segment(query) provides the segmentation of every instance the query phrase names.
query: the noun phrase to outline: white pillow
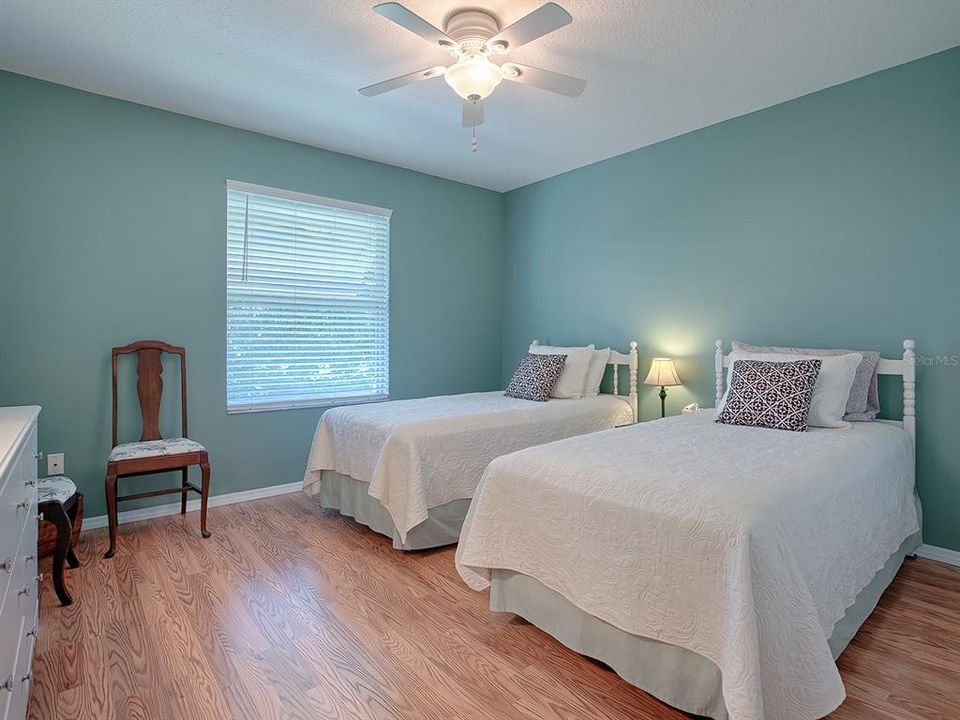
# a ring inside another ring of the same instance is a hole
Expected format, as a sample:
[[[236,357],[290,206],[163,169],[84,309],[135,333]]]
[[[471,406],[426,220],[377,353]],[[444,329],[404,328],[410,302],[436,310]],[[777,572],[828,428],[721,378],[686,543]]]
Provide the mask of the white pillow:
[[[599,393],[600,387],[610,356],[611,351],[609,347],[601,350],[595,350],[589,364],[586,376],[583,397],[596,397]]]
[[[717,409],[718,415],[725,404],[730,386],[734,361],[745,359],[772,362],[789,362],[805,359],[816,359],[821,361],[821,369],[815,384],[808,417],[808,425],[816,427],[833,428],[846,428],[851,425],[842,419],[846,411],[847,399],[859,365],[864,357],[859,353],[821,357],[772,353],[756,353],[740,351],[730,353],[730,364],[727,371],[726,390]]]
[[[567,356],[563,371],[551,394],[551,398],[568,399],[578,399],[583,396],[586,377],[589,364],[595,349],[593,344],[583,347],[560,347],[535,344],[531,344],[528,351],[532,354],[551,355],[562,354]]]

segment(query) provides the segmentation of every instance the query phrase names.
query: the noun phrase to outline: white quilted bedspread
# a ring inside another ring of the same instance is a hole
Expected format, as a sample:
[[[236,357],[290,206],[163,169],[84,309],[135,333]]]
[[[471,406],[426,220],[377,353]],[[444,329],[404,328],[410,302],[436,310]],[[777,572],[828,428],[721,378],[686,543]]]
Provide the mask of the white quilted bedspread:
[[[632,421],[631,409],[625,401],[609,395],[573,400],[551,400],[543,403],[505,397],[501,391],[394,401],[334,408],[321,415],[309,456],[304,484],[307,494],[319,493],[320,472],[330,469],[370,484],[369,494],[380,501],[390,513],[403,542],[408,531],[427,518],[428,510],[458,499],[471,498],[489,461],[501,455],[542,443],[609,428]]]
[[[711,660],[721,669],[724,699],[732,720],[806,720],[830,713],[846,696],[827,642],[834,625],[902,541],[918,530],[911,442],[903,429],[883,423],[854,423],[850,429],[812,429],[806,433],[717,425],[710,411],[613,430],[536,447],[494,461],[485,473],[467,516],[456,557],[459,574],[476,590],[488,586],[490,568],[504,568],[531,575],[585,611],[625,631],[687,648]]]

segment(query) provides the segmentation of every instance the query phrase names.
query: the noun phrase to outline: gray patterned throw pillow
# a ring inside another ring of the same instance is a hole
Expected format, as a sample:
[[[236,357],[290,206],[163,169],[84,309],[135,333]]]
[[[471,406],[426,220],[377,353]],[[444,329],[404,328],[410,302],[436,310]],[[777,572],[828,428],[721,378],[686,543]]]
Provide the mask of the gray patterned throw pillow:
[[[822,363],[820,359],[807,359],[790,362],[771,362],[752,360],[737,360],[734,364],[730,388],[726,403],[715,421],[719,423],[804,432],[807,428],[807,420],[814,388]]]
[[[521,360],[511,379],[505,392],[505,396],[542,402],[547,401],[563,370],[567,355],[556,354],[546,355],[527,353]]]

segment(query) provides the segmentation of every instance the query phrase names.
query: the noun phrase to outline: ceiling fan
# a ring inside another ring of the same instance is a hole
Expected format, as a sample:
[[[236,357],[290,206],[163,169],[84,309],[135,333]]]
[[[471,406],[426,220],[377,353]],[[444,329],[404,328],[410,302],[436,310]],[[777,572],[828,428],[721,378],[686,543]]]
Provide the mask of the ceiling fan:
[[[363,96],[373,96],[421,81],[443,76],[448,85],[463,99],[463,128],[474,128],[483,122],[483,101],[504,79],[536,87],[570,97],[577,97],[584,91],[587,81],[560,73],[511,62],[495,63],[492,58],[500,58],[528,43],[571,23],[572,16],[556,3],[548,2],[501,31],[498,19],[485,11],[473,9],[459,11],[451,15],[442,31],[397,2],[387,2],[374,6],[373,11],[452,54],[454,64],[447,66],[440,65],[410,73],[359,89]],[[477,144],[475,133],[470,145],[475,152]]]

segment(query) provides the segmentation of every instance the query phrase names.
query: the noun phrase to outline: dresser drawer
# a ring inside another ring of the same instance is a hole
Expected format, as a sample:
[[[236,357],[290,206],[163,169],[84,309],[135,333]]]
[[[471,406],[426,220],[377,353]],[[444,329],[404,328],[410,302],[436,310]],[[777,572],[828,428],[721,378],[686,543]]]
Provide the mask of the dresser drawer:
[[[36,492],[32,493],[22,501],[28,503],[23,513],[30,513],[19,529],[19,536],[13,539],[12,546],[0,548],[0,586],[4,592],[0,599],[0,605],[25,597],[17,592],[27,585],[29,571],[35,578],[37,565],[37,538],[39,523],[37,517]],[[31,592],[31,596],[36,597],[35,593]],[[29,565],[30,570],[25,569]]]
[[[19,545],[23,530],[31,509],[31,489],[35,492],[35,488],[25,487],[23,480],[22,456],[17,456],[13,461],[2,479],[3,486],[0,490],[0,563],[3,563],[14,554]],[[10,580],[0,575],[0,588],[6,590],[5,581]]]
[[[0,720],[24,720],[30,690],[38,611],[37,550],[37,417],[41,409],[36,406],[0,408],[0,591]]]
[[[25,717],[26,708],[32,676],[32,665],[37,633],[39,584],[37,574],[35,534],[25,531],[15,559],[9,590],[2,608],[0,622],[0,682],[5,688],[0,699],[0,720],[19,720]],[[32,540],[33,546],[26,544]]]
[[[20,716],[10,714],[10,709],[14,703],[19,684],[16,676],[20,643],[24,636],[22,608],[15,598],[8,595],[0,612],[0,689],[0,719],[15,718]],[[20,563],[15,563],[12,585],[19,583],[23,577],[23,570]]]
[[[37,577],[38,557],[38,538],[39,524],[36,501],[36,492],[30,498],[31,503],[30,507],[31,513],[26,522],[21,534],[17,559],[23,569],[25,581]],[[36,594],[32,595],[36,599]]]
[[[31,431],[22,451],[20,467],[20,476],[23,500],[28,501],[29,505],[26,509],[24,521],[28,535],[24,537],[23,542],[30,542],[31,546],[35,551],[39,524],[37,519],[38,475],[37,468],[38,460],[37,429],[35,425]]]
[[[24,635],[23,622],[22,621],[12,626],[17,632],[17,644],[13,651],[13,655],[9,659],[9,663],[4,663],[4,669],[0,670],[4,674],[0,679],[0,684],[3,688],[0,692],[0,716],[5,720],[19,720],[25,717],[26,703],[24,696],[22,677],[19,673],[19,653]]]
[[[36,534],[25,531],[18,558],[19,568],[16,594],[12,594],[7,602],[13,602],[16,598],[16,607],[20,614],[20,631],[15,669],[13,676],[13,694],[8,716],[2,720],[20,720],[26,716],[26,710],[32,678],[33,660],[36,644],[39,615],[39,600],[40,584],[37,571]],[[21,594],[22,588],[29,591]],[[34,525],[28,522],[28,528]],[[18,624],[15,619],[12,624]]]
[[[17,555],[16,563],[19,569],[14,572],[8,594],[8,601],[16,601],[22,616],[31,618],[35,616],[38,603],[40,584],[38,570],[37,537],[38,522],[33,519],[28,521],[22,535]]]
[[[28,703],[30,690],[33,681],[32,668],[37,634],[33,631],[32,618],[24,618],[20,630],[20,639],[15,671],[13,675],[13,683],[12,696],[5,720],[20,720],[26,717],[26,711]]]
[[[36,546],[37,518],[37,472],[36,468],[37,438],[35,424],[30,430],[26,439],[15,453],[6,467],[0,480],[0,584],[1,598],[6,598],[11,578],[9,570],[17,547],[23,542],[25,529],[29,534],[34,548]]]

